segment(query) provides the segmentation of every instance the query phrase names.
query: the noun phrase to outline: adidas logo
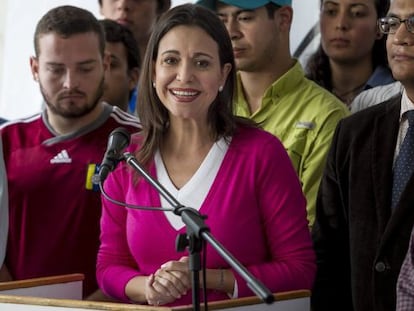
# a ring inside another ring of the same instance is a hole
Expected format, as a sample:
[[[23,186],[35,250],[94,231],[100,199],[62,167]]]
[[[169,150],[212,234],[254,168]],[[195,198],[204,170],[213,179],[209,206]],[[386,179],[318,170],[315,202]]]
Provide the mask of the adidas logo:
[[[67,151],[68,150],[63,150],[59,153],[52,159],[50,161],[51,164],[67,163],[71,163],[72,161],[72,160],[69,155]]]

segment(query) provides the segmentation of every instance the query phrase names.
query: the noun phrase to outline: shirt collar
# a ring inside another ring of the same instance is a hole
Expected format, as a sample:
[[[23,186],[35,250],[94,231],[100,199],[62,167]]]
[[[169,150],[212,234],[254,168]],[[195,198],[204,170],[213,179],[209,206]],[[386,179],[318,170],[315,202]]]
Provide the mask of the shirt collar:
[[[410,110],[414,110],[414,103],[409,99],[405,89],[404,88],[402,95],[401,103],[400,118],[400,123],[402,119],[404,114],[408,111]]]

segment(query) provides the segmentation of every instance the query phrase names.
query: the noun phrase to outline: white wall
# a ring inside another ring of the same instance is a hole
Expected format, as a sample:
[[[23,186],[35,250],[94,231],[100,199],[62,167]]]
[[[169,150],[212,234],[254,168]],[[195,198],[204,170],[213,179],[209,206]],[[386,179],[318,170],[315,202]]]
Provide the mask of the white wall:
[[[32,80],[29,64],[29,58],[33,53],[33,35],[36,24],[43,14],[52,7],[64,4],[75,5],[90,10],[99,18],[98,0],[37,0],[33,1],[23,0],[0,0],[0,116],[9,119],[14,119],[30,115],[39,111],[42,99],[38,88],[38,84]],[[311,26],[317,21],[319,0],[293,0],[294,16],[291,39],[291,50],[294,51]],[[193,1],[181,0],[172,0],[173,5],[176,5]]]

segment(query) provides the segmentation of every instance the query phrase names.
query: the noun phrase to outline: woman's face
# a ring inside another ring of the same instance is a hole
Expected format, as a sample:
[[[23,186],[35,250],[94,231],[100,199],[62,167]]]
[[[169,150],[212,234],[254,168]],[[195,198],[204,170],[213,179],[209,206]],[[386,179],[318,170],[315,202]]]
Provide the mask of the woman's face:
[[[218,45],[205,31],[198,27],[194,26],[176,26],[164,35],[160,42],[154,66],[154,81],[157,94],[163,104],[169,112],[170,118],[190,119],[199,122],[206,122],[208,109],[217,96],[220,88],[224,85],[231,68],[231,64],[226,64],[222,67],[220,63]]]
[[[320,15],[321,39],[323,49],[331,61],[341,63],[354,63],[363,59],[372,58],[372,49],[375,41],[382,38],[377,26],[377,14],[374,0],[323,0]]]

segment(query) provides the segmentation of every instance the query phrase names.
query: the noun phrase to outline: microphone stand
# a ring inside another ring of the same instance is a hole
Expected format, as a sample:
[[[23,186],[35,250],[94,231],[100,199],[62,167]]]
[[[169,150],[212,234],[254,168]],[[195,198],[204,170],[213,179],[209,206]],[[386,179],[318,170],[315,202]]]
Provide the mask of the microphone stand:
[[[156,180],[150,176],[131,153],[127,152],[122,155],[126,162],[144,177],[173,207],[175,214],[181,216],[183,222],[186,226],[186,239],[179,238],[177,245],[178,250],[184,246],[188,246],[190,255],[189,258],[190,271],[192,272],[192,288],[193,310],[200,311],[199,282],[199,272],[201,269],[201,264],[202,238],[210,244],[222,257],[246,282],[249,288],[261,299],[266,303],[270,304],[274,301],[274,297],[270,291],[258,280],[233,256],[211,235],[209,227],[204,222],[205,216],[202,216],[197,210],[184,206],[180,203]]]

